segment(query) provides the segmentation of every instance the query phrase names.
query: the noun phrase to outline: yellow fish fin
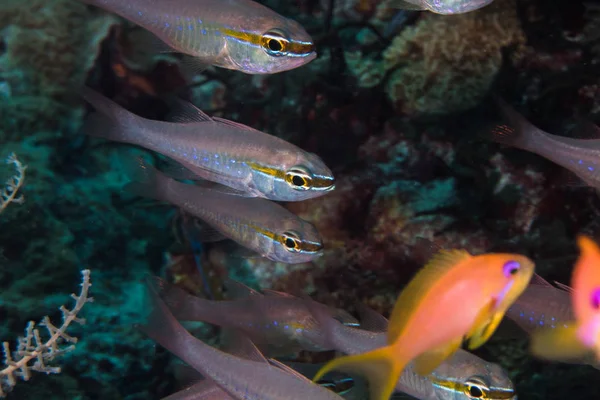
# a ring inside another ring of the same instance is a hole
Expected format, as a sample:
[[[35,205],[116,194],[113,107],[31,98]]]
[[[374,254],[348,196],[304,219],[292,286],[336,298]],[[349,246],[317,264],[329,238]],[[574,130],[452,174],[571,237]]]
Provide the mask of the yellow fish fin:
[[[550,360],[567,362],[580,361],[590,354],[592,350],[588,348],[578,339],[577,335],[578,325],[573,321],[570,325],[549,329],[541,329],[533,332],[531,337],[530,348],[530,352],[536,357]]]
[[[486,307],[482,308],[477,317],[476,320],[467,336],[468,340],[468,348],[472,350],[477,348],[484,344],[493,334],[502,320],[505,314],[505,310],[493,312],[495,301],[491,301]]]
[[[443,362],[447,359],[459,349],[462,343],[462,337],[449,343],[421,354],[414,361],[414,368],[417,373],[421,375],[428,375]]]
[[[409,360],[401,355],[397,354],[396,347],[392,346],[387,346],[369,352],[356,355],[340,357],[329,362],[320,369],[312,380],[315,382],[322,378],[325,374],[333,370],[338,370],[350,373],[358,373],[366,376],[369,382],[370,400],[388,400],[394,391],[396,385],[401,374]]]
[[[472,257],[466,250],[442,250],[434,255],[428,262],[415,276],[408,284],[401,293],[396,302],[390,317],[388,332],[388,344],[393,344],[404,329],[410,317],[432,285],[436,281],[443,277],[448,271],[461,262],[465,261]]]

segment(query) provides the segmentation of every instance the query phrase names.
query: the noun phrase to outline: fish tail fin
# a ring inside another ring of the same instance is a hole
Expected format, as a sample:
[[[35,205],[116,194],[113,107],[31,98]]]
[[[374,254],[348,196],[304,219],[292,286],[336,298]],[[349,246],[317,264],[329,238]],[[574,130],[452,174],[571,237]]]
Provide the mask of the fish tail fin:
[[[83,131],[90,136],[100,137],[109,140],[120,142],[133,142],[131,126],[134,126],[139,117],[123,108],[113,101],[88,87],[84,87],[81,91],[81,96],[95,108],[97,112],[90,115],[86,120],[83,127]]]
[[[145,304],[144,310],[149,310],[143,322],[134,325],[152,339],[165,347],[170,351],[177,354],[172,347],[177,347],[176,340],[179,335],[183,332],[188,333],[173,315],[165,303],[161,299],[151,282],[151,277],[146,278],[144,305]]]
[[[542,329],[534,331],[531,336],[530,351],[536,357],[548,360],[568,362],[573,362],[580,361],[590,354],[591,350],[584,345],[578,337],[578,330],[579,326],[574,322],[563,326],[551,329]]]
[[[158,294],[178,320],[193,321],[202,321],[210,323],[214,323],[214,318],[212,310],[214,308],[214,303],[208,300],[189,294],[175,285],[169,283],[158,277],[154,277],[148,280],[148,284],[152,285],[153,290]]]
[[[313,380],[315,382],[322,378],[325,374],[333,370],[338,370],[349,373],[359,373],[365,375],[369,380],[370,400],[388,400],[392,394],[395,388],[399,378],[406,365],[410,360],[406,357],[404,357],[396,351],[397,347],[390,345],[365,353],[337,358],[324,365],[317,373]]]
[[[529,150],[530,149],[529,142],[528,132],[536,128],[528,121],[506,102],[502,99],[498,97],[493,97],[500,110],[504,118],[506,123],[497,125],[493,127],[491,132],[493,140],[502,144]]]
[[[136,195],[162,201],[167,201],[168,185],[173,180],[149,164],[140,157],[125,161],[127,165],[125,167],[129,174],[131,181],[125,186],[125,190]]]

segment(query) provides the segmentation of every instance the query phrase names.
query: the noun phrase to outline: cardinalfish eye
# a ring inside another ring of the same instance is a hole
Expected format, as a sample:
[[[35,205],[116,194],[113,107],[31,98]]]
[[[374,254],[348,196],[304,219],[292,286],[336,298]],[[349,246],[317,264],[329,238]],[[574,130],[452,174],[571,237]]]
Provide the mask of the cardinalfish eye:
[[[520,267],[520,263],[516,261],[512,260],[507,262],[503,265],[503,272],[506,277],[509,277],[516,274],[519,271]]]
[[[296,166],[287,171],[285,175],[285,181],[296,190],[309,190],[312,185],[313,177],[311,173],[305,168],[300,166]]]
[[[261,44],[263,48],[269,55],[276,56],[283,56],[287,54],[290,46],[290,43],[286,36],[279,30],[272,30],[262,35],[261,40]]]
[[[294,232],[285,232],[280,236],[280,241],[286,249],[291,252],[297,252],[301,251],[301,241],[298,234]]]
[[[487,386],[478,380],[474,380],[470,379],[465,382],[464,392],[469,398],[476,399],[488,399],[489,389]]]
[[[600,307],[600,287],[598,287],[592,292],[590,300],[591,305],[593,309],[598,310]]]

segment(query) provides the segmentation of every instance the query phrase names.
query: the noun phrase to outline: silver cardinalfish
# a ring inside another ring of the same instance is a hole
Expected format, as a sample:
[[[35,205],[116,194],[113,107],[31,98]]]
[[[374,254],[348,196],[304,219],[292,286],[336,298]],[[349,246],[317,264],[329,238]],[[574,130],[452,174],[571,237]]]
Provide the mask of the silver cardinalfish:
[[[571,171],[580,179],[588,185],[600,189],[600,139],[582,139],[558,136],[547,133],[534,126],[501,99],[497,98],[497,102],[503,115],[509,124],[495,126],[492,132],[494,140],[500,143],[526,150],[539,155]]]
[[[303,220],[280,205],[264,199],[228,195],[218,190],[178,182],[152,167],[140,161],[135,172],[137,176],[133,179],[139,181],[128,184],[128,189],[137,194],[168,202],[199,218],[217,232],[211,232],[212,239],[228,238],[268,259],[291,264],[309,262],[322,254],[323,246],[321,236],[313,225]]]
[[[322,310],[325,314],[347,326],[358,326],[358,321],[344,310],[332,308],[313,301],[270,290],[264,290],[262,294],[238,282],[226,280],[227,295],[231,300],[213,301],[193,296],[176,286],[156,277],[152,281],[155,290],[170,308],[173,314],[178,320],[207,322],[225,328],[238,330],[242,332],[261,348],[268,346],[270,350],[285,354],[300,350],[315,351],[331,350],[333,348],[323,348],[320,342],[314,342],[307,336],[311,331],[320,329],[309,308],[316,307]]]
[[[493,0],[392,0],[391,6],[404,9],[413,10],[426,10],[440,14],[458,14],[473,11],[493,3]]]
[[[135,144],[170,157],[200,177],[227,186],[250,196],[262,197],[277,201],[299,201],[320,196],[335,188],[335,180],[330,170],[318,156],[307,152],[279,138],[232,121],[209,117],[190,103],[180,101],[178,113],[172,117],[178,122],[164,122],[146,119],[133,114],[95,91],[85,87],[82,96],[100,112],[90,116],[83,129],[88,134],[120,142]]]
[[[119,15],[143,27],[154,34],[167,45],[169,50],[191,56],[198,65],[211,65],[239,71],[250,74],[267,74],[280,72],[296,68],[308,63],[316,57],[315,46],[313,40],[300,24],[282,16],[262,5],[250,0],[105,0],[80,0]]]
[[[232,397],[239,400],[341,400],[342,398],[331,391],[313,383],[291,369],[276,362],[271,364],[257,350],[252,353],[244,352],[243,358],[220,351],[207,345],[189,333],[175,318],[156,293],[150,288],[150,298],[152,310],[147,322],[140,327],[146,334],[207,378],[212,380],[216,383]],[[241,355],[239,350],[234,353]]]
[[[413,362],[409,363],[402,373],[395,387],[395,392],[402,392],[421,400],[459,400],[482,399],[494,400],[509,399],[516,399],[516,392],[507,372],[498,365],[486,361],[462,349],[458,349],[455,353],[436,368],[431,374],[425,376],[417,374]],[[329,347],[346,354],[358,354],[368,352],[387,345],[386,333],[388,322],[384,317],[365,307],[361,307],[360,329],[344,325],[329,316],[321,310],[311,309],[322,327],[322,346]]]

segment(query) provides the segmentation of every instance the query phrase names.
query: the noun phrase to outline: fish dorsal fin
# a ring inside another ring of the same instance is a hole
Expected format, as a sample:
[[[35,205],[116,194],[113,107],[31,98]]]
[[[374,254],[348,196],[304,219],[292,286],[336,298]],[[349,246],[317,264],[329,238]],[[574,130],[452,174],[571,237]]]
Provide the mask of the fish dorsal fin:
[[[172,108],[171,112],[167,115],[166,119],[168,122],[183,123],[204,122],[208,122],[213,120],[213,119],[191,103],[178,98],[174,99]]]
[[[263,363],[268,363],[268,361],[252,341],[247,336],[236,330],[232,329],[226,329],[222,331],[222,338],[224,345],[224,350],[228,353],[235,356],[248,360]]]
[[[554,282],[557,287],[557,288],[570,294],[573,294],[574,292],[573,288],[565,284],[555,281]]]
[[[257,131],[257,130],[241,123],[221,118],[217,117],[213,117],[213,120],[216,122],[233,127],[243,130],[250,131]]]
[[[391,315],[388,331],[388,344],[394,343],[405,327],[410,317],[428,291],[430,287],[456,265],[469,259],[472,257],[466,250],[442,250],[434,255],[429,261],[415,276],[402,291],[395,305]]]
[[[386,332],[389,325],[389,321],[382,315],[378,313],[369,307],[360,303],[357,308],[360,318],[360,328],[366,330],[373,332]]]
[[[265,296],[276,297],[294,298],[298,298],[297,297],[287,293],[282,292],[269,289],[263,289],[262,292]]]
[[[251,296],[261,296],[261,294],[257,291],[237,281],[228,278],[224,281],[224,285],[227,292],[227,296],[231,299],[236,299],[245,298]]]
[[[596,124],[591,121],[587,119],[580,119],[577,124],[574,128],[570,133],[571,137],[579,139],[596,140],[600,139],[600,128]]]
[[[297,371],[290,367],[274,359],[269,359],[268,362],[275,367],[293,376],[302,381],[312,385],[313,383],[306,377]]]
[[[530,282],[530,285],[534,285],[546,287],[553,287],[551,284],[539,275],[535,273],[534,274]]]
[[[417,4],[414,4],[405,0],[390,0],[392,1],[388,4],[390,7],[403,9],[406,10],[411,10],[416,11],[423,10],[427,9],[422,6]]]

